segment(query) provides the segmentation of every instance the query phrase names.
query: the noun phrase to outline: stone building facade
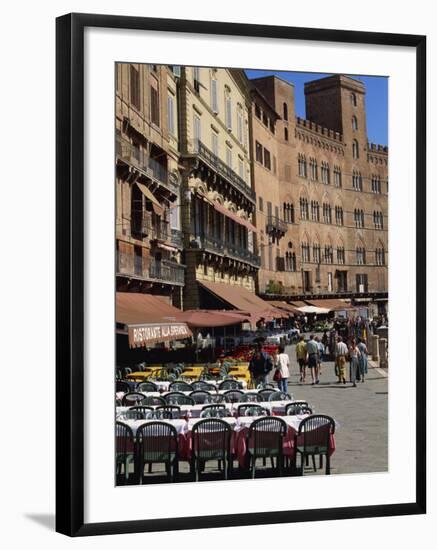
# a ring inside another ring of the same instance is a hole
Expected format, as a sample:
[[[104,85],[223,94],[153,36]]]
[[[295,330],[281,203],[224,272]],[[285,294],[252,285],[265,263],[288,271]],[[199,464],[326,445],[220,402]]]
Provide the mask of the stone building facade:
[[[388,151],[386,147],[367,143],[365,89],[362,82],[345,76],[332,76],[305,84],[306,120],[295,116],[294,85],[274,76],[248,80],[243,70],[137,64],[116,65],[116,200],[117,290],[159,294],[177,306],[186,309],[207,307],[201,283],[223,283],[244,288],[267,298],[296,299],[308,297],[356,297],[385,300],[388,292]]]
[[[257,273],[259,268],[259,258],[255,250],[255,238],[256,230],[254,226],[255,194],[252,187],[250,166],[249,131],[250,95],[247,86],[248,82],[243,71],[197,67],[182,67],[179,81],[180,163],[183,167],[181,202],[186,271],[184,304],[187,309],[207,307],[202,296],[202,281],[240,286],[254,293]]]
[[[177,89],[177,78],[169,67],[160,65],[132,64],[116,64],[116,282],[117,290],[149,293],[164,296],[169,303],[182,307],[182,290],[185,278],[185,269],[181,262],[183,244],[180,222],[180,186]]]
[[[274,76],[251,80],[253,104],[252,117],[254,149],[254,186],[257,196],[257,225],[262,264],[259,275],[259,294],[293,298],[332,296],[347,297],[354,296],[385,300],[388,292],[388,147],[368,143],[366,125],[365,88],[362,82],[345,76],[332,76],[305,84],[306,120],[295,117],[293,85]],[[270,213],[266,209],[266,201],[274,216],[280,211],[280,220],[287,225],[273,231],[268,222]],[[261,151],[266,146],[276,158],[268,167],[262,161]]]

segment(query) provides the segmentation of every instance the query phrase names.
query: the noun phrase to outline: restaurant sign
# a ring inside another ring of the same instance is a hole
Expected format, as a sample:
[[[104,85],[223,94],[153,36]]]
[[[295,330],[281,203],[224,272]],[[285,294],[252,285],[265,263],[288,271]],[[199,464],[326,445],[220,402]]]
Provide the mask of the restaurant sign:
[[[161,342],[184,339],[192,336],[192,332],[185,323],[167,323],[164,324],[129,325],[128,328],[129,343],[130,347],[139,347]]]

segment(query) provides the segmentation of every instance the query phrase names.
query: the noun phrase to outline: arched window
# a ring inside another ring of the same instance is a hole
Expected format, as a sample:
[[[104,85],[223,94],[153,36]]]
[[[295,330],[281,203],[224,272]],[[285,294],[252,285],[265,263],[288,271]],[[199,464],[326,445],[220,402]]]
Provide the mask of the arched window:
[[[322,262],[321,261],[321,251],[320,244],[318,243],[314,243],[313,246],[313,262],[318,263]]]
[[[356,249],[356,263],[359,265],[365,265],[366,263],[366,251],[364,247],[362,246],[358,246]]]
[[[375,249],[375,261],[376,265],[385,265],[385,251],[383,246],[381,246]]]
[[[352,106],[356,107],[357,105],[357,97],[355,93],[351,93],[350,97]]]
[[[288,129],[286,128],[284,128],[284,140],[287,141],[289,140],[288,131]]]
[[[352,128],[353,130],[357,130],[358,128],[357,116],[356,118],[355,114],[352,118]]]
[[[283,106],[283,119],[288,121],[288,107],[286,103],[284,101]]]
[[[305,155],[299,153],[298,156],[298,172],[299,176],[303,177],[307,177],[307,163]]]
[[[356,140],[354,140],[352,144],[352,155],[354,159],[358,159],[359,157],[359,148],[358,141]]]

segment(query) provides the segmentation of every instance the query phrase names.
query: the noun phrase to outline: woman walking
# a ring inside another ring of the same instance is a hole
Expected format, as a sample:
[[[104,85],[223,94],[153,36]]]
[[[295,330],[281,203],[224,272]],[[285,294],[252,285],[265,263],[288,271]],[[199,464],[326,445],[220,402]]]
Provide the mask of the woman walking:
[[[356,344],[355,338],[352,338],[351,343],[349,347],[350,371],[350,381],[353,385],[353,387],[357,387],[356,383],[358,370],[358,364],[359,358],[361,354]]]
[[[288,379],[290,374],[289,370],[290,364],[289,356],[285,352],[284,346],[280,345],[278,349],[278,354],[277,354],[275,363],[276,365],[276,370],[278,378],[278,390],[288,394]]]
[[[368,373],[368,352],[365,340],[358,337],[358,342],[357,347],[360,353],[359,359],[358,360],[359,370],[361,381],[363,384],[365,379],[364,375]]]

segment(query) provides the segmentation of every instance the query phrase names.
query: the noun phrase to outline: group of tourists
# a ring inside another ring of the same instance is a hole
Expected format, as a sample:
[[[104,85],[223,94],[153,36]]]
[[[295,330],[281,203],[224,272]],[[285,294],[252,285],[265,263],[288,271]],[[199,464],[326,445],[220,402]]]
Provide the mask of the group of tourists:
[[[349,346],[341,336],[337,336],[334,347],[335,373],[338,379],[337,383],[346,384],[346,362],[349,361],[349,380],[353,387],[357,387],[358,380],[364,383],[368,368],[367,361],[368,352],[365,340],[361,338],[351,338]],[[288,380],[290,376],[290,359],[283,346],[279,346],[276,354],[272,357],[263,350],[263,346],[259,342],[249,364],[249,370],[256,387],[262,384],[267,384],[269,373],[274,370],[273,380],[278,383],[278,390],[288,394]],[[322,364],[327,352],[327,345],[319,337],[312,334],[307,342],[302,334],[296,346],[296,358],[299,365],[300,383],[306,383],[307,367],[310,372],[312,386],[319,384],[322,371]]]
[[[349,345],[344,342],[342,337],[338,335],[335,347],[335,372],[338,379],[337,383],[346,383],[346,377],[345,370],[346,362],[349,358],[350,369],[349,367],[349,378],[354,388],[357,386],[356,382],[360,381],[364,383],[368,368],[368,363],[367,359],[368,353],[366,342],[360,338],[352,338]]]

